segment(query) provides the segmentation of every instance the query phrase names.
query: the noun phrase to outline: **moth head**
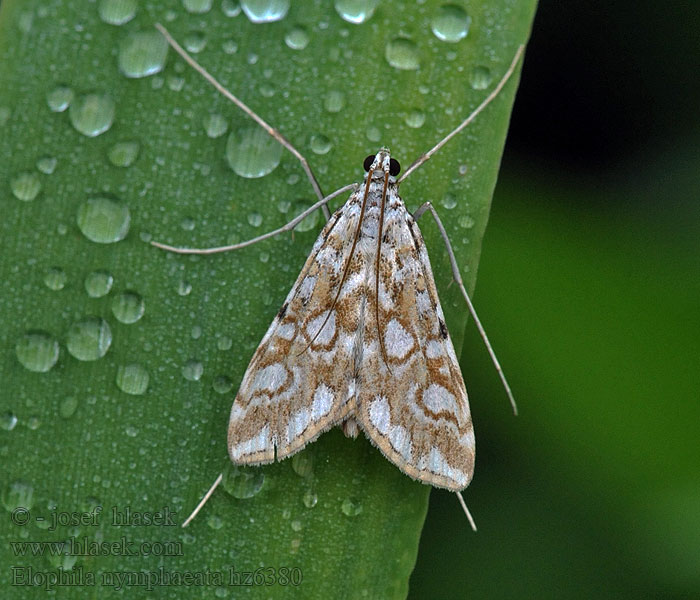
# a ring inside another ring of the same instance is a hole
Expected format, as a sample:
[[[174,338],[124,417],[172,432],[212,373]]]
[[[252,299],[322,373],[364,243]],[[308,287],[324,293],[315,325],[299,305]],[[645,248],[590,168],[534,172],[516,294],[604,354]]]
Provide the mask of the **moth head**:
[[[367,156],[364,161],[363,166],[366,173],[365,178],[371,171],[372,175],[372,179],[383,179],[388,175],[390,183],[395,183],[396,177],[400,171],[400,165],[398,161],[390,156],[390,151],[386,148],[381,148],[376,154]]]

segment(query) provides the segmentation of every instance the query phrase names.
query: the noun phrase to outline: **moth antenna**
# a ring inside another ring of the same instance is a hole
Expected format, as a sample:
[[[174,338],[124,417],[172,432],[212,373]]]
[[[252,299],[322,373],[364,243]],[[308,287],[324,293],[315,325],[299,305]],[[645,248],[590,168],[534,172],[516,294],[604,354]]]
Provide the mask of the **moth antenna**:
[[[473,531],[477,533],[477,528],[474,520],[471,514],[461,493],[461,492],[457,491],[456,494],[464,512],[468,520]]]
[[[196,516],[211,496],[215,490],[221,482],[223,477],[223,473],[221,473],[200,501],[192,512],[182,524],[182,528],[186,528],[189,524]]]

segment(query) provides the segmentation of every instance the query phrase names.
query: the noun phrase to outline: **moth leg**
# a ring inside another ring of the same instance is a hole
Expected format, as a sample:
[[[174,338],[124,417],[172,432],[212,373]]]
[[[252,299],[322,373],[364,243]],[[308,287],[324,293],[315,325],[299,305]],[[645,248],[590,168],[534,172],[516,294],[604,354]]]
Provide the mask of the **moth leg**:
[[[328,201],[345,192],[355,189],[357,184],[349,184],[339,189],[318,201],[313,205],[301,213],[296,217],[278,229],[239,243],[225,246],[209,248],[185,248],[177,247],[154,241],[149,242],[154,246],[172,252],[182,254],[198,254],[202,255],[211,254],[235,250],[248,246],[277,235],[284,232],[293,230],[297,224],[320,207],[325,207]]]
[[[183,528],[188,526],[191,521],[193,520],[221,482],[224,474],[219,474],[213,485],[212,485],[192,512],[182,524]]]
[[[270,135],[299,160],[319,200],[323,200],[324,196],[307,160],[278,130],[267,123],[249,107],[221,84],[193,58],[187,53],[160,23],[156,23],[155,27],[165,38],[169,44],[186,62],[209,82],[214,88],[248,115]],[[330,212],[324,203],[321,207],[327,221],[330,217]]]
[[[434,218],[444,242],[447,250],[451,266],[453,278],[460,290],[468,307],[468,309],[476,325],[480,335],[484,343],[509,399],[514,413],[517,415],[517,406],[513,395],[504,373],[469,296],[464,285],[450,241],[446,231],[436,211],[430,202],[425,202],[414,214],[414,219],[418,220],[425,212],[429,211]]]
[[[524,45],[520,45],[515,54],[510,65],[497,85],[492,91],[471,114],[432,148],[413,162],[398,180],[399,185],[411,173],[427,161],[441,148],[451,139],[469,125],[477,116],[481,112],[495,99],[508,81],[513,73],[524,51]]]

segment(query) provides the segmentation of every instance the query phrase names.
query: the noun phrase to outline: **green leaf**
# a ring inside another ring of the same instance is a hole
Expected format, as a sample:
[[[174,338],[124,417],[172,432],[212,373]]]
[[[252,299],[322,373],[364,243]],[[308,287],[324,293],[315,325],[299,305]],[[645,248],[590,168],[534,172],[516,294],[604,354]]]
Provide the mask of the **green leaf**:
[[[262,596],[403,598],[415,559],[430,488],[406,477],[362,436],[352,441],[333,429],[292,459],[261,468],[229,472],[228,493],[220,487],[188,530],[177,527],[228,461],[225,444],[227,414],[247,362],[292,284],[323,222],[320,214],[294,232],[234,253],[201,258],[176,256],[151,247],[150,240],[202,247],[247,239],[280,226],[315,200],[300,164],[286,150],[271,173],[255,178],[278,150],[253,124],[164,46],[152,25],[160,20],[213,74],[305,153],[325,193],[362,178],[362,159],[385,144],[406,166],[461,121],[483,99],[505,71],[518,45],[526,41],[534,7],[533,0],[470,2],[467,37],[450,43],[435,36],[460,37],[454,9],[431,0],[424,3],[336,2],[336,6],[378,5],[365,23],[352,24],[326,3],[298,3],[278,22],[252,23],[233,1],[185,0],[157,7],[117,0],[85,4],[5,0],[0,8],[0,146],[3,213],[0,311],[3,321],[1,418],[5,472],[1,499],[6,509],[29,508],[30,521],[2,527],[4,564],[19,567],[1,574],[10,595],[26,597],[32,569],[47,580],[61,571],[99,596],[120,590],[180,588],[198,596],[238,597],[243,572],[257,573],[252,592]],[[442,214],[467,283],[472,287],[516,83],[515,79],[476,121],[401,187],[410,210],[430,199]],[[422,224],[455,346],[460,347],[467,312],[450,282],[449,264],[434,223]],[[93,555],[21,556],[9,542],[69,540],[118,543]],[[128,508],[134,513],[162,513],[151,526],[119,525]]]

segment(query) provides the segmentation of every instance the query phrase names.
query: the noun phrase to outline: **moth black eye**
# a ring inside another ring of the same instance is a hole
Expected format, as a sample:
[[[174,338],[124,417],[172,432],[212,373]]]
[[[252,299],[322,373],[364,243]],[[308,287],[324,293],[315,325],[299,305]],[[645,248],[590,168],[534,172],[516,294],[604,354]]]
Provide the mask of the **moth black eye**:
[[[400,165],[398,161],[392,158],[390,159],[389,174],[394,177],[398,175],[401,169]]]
[[[368,155],[365,159],[363,165],[364,171],[368,172],[372,165],[375,159],[375,155]]]

